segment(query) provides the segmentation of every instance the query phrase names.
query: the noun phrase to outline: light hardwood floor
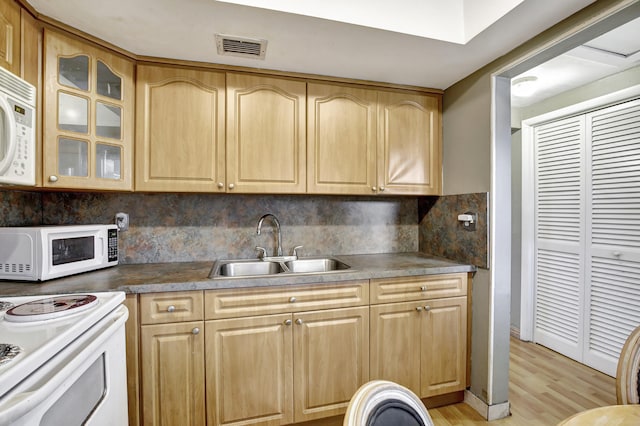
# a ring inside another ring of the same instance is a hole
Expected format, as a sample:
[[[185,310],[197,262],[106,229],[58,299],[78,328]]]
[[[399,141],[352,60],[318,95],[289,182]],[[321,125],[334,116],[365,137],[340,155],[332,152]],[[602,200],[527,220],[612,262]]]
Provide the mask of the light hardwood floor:
[[[509,397],[512,415],[506,418],[490,422],[486,421],[468,405],[463,403],[428,410],[436,426],[461,425],[530,426],[545,425],[554,425],[575,413],[599,406],[616,404],[615,379],[583,365],[541,346],[511,338]]]

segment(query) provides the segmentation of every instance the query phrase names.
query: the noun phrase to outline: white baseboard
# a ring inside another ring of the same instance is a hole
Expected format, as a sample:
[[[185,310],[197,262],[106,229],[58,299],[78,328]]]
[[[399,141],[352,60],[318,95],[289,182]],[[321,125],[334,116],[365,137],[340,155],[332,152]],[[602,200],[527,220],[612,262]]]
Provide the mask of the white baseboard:
[[[490,421],[499,419],[510,416],[510,404],[508,401],[500,404],[495,404],[490,406],[467,389],[464,396],[464,402],[468,404],[484,418],[488,421]]]

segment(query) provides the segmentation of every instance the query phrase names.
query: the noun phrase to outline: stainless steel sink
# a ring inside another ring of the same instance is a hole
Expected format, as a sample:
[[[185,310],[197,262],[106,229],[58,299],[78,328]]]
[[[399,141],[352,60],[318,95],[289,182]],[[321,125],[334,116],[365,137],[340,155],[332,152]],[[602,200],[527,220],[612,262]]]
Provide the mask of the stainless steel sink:
[[[299,259],[286,262],[285,263],[291,273],[302,273],[325,272],[344,270],[351,268],[346,264],[333,258],[315,258],[313,259]]]
[[[226,260],[216,261],[213,266],[209,275],[210,278],[249,277],[285,274],[289,275],[294,274],[323,273],[348,270],[350,266],[336,259],[330,258],[303,258],[301,259],[281,261],[275,260],[248,259]]]
[[[249,276],[269,275],[281,273],[283,270],[279,262],[270,262],[258,260],[253,260],[247,261],[239,260],[237,261],[233,261],[221,263],[218,268],[214,268],[211,275],[216,275],[228,277]]]

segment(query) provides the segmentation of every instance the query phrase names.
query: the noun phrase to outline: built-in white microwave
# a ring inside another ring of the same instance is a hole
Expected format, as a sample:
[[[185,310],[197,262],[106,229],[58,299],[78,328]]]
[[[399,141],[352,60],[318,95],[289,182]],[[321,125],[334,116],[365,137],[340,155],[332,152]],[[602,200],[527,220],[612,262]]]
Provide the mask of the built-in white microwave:
[[[35,185],[36,153],[36,135],[35,131],[36,123],[36,90],[34,86],[1,67],[0,68],[0,183],[16,185]]]
[[[42,281],[112,266],[118,265],[118,230],[116,225],[72,225],[68,226],[8,227],[0,227],[0,279],[11,280]]]

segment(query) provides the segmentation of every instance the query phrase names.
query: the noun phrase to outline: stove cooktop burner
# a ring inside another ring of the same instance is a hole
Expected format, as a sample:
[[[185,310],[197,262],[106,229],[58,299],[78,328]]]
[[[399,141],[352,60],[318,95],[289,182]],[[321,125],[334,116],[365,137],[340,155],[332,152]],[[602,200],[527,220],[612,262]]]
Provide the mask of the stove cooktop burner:
[[[68,295],[66,296],[57,296],[36,300],[18,305],[8,310],[5,314],[5,320],[12,322],[25,322],[38,321],[62,317],[89,309],[98,303],[97,297],[93,295]]]
[[[0,311],[3,311],[8,309],[14,306],[14,304],[10,302],[4,301],[0,301]]]
[[[0,366],[11,361],[14,358],[22,352],[22,348],[18,346],[10,344],[0,343]]]

